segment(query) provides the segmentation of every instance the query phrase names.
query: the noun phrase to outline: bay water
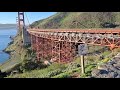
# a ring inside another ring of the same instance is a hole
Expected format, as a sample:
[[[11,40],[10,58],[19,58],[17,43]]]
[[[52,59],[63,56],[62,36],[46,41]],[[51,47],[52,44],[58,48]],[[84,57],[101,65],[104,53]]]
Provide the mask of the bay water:
[[[12,40],[10,38],[11,35],[12,37],[16,36],[17,32],[17,29],[13,28],[9,28],[11,29],[8,28],[6,29],[0,29],[0,64],[4,63],[5,61],[9,59],[10,56],[8,56],[10,55],[2,51],[8,46],[8,45]]]

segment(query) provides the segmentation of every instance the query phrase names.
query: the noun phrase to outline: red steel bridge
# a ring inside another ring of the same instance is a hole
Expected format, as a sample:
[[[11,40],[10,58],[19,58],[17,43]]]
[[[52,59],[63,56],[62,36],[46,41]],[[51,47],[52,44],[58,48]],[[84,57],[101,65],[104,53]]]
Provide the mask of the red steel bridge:
[[[27,34],[24,34],[25,33],[24,30],[29,33],[31,40],[31,44],[32,48],[36,53],[38,62],[39,61],[43,59],[46,60],[51,60],[57,62],[70,62],[74,59],[77,54],[78,45],[82,44],[95,45],[111,47],[110,48],[112,51],[115,48],[120,48],[120,30],[119,28],[113,29],[48,29],[32,28],[28,28],[27,30],[23,28],[23,37],[24,41],[26,42],[29,40],[24,38],[28,37]],[[18,16],[18,20],[20,29],[22,25],[23,26],[24,26],[24,13],[22,12],[20,13],[19,11]],[[20,15],[22,15],[22,18],[20,18]]]
[[[34,28],[30,28],[27,30],[31,36],[31,41],[32,49],[36,51],[38,61],[42,59],[51,60],[59,62],[69,62],[73,60],[77,53],[76,52],[79,44],[83,44],[83,43],[91,45],[95,45],[104,46],[110,47],[111,50],[115,48],[120,48],[120,29],[87,29],[44,29]]]

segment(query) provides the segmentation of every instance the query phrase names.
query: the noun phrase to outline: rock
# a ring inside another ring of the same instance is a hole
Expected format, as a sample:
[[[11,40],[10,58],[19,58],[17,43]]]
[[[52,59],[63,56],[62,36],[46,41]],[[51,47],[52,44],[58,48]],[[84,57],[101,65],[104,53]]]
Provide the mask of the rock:
[[[120,67],[118,66],[114,67],[118,70],[120,70]]]
[[[114,61],[109,61],[111,62],[106,63],[110,65],[116,64]]]
[[[114,72],[109,72],[108,77],[109,78],[115,78],[118,74]]]
[[[118,64],[113,64],[114,67],[120,67],[120,65]]]
[[[101,65],[97,67],[99,68],[97,69],[102,70],[106,70],[107,69],[106,65]]]
[[[97,77],[102,78],[109,78],[107,74],[101,74]]]
[[[103,74],[108,74],[108,71],[104,70],[100,70],[100,72],[98,73]]]
[[[120,70],[116,69],[114,72],[118,73],[120,76]]]
[[[120,74],[119,74],[114,78],[120,78]]]
[[[88,78],[94,78],[90,76],[87,76],[89,77],[85,77]]]
[[[50,61],[51,63],[56,61],[56,58],[52,58]]]
[[[47,65],[51,65],[51,63],[50,62],[46,60],[45,62],[44,60],[44,64]]]
[[[94,69],[91,73],[93,77],[98,76],[100,72],[100,70],[96,69]]]
[[[19,71],[15,70],[11,72],[11,75],[18,74],[19,74]]]
[[[95,69],[91,72],[92,76],[90,77],[99,78],[120,78],[120,54],[115,57],[111,59],[112,60],[103,65],[98,66],[98,69]]]

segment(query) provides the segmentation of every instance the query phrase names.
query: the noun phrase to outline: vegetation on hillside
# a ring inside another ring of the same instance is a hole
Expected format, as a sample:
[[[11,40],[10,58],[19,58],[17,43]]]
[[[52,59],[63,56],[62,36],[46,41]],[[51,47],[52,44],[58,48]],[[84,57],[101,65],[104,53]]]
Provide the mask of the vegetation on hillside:
[[[21,35],[20,31],[16,37],[15,37],[14,41],[6,50],[7,52],[11,52],[11,59],[2,65],[0,67],[3,71],[11,71],[16,70],[20,72],[17,74],[12,74],[7,76],[7,78],[63,78],[86,77],[91,76],[91,71],[95,68],[97,68],[97,66],[107,62],[108,61],[115,55],[120,51],[119,49],[116,49],[113,54],[107,47],[93,46],[89,46],[89,52],[87,56],[85,56],[85,73],[86,74],[82,75],[81,74],[80,58],[79,57],[74,60],[73,62],[66,64],[64,64],[54,63],[49,66],[50,65],[44,65],[42,62],[36,63],[35,53],[31,51],[31,47],[30,46],[24,47],[22,47],[22,43]],[[120,13],[118,12],[59,12],[54,15],[42,20],[37,21],[32,24],[31,23],[31,27],[48,28],[115,28],[120,27]]]
[[[45,19],[40,20],[35,22],[31,25],[32,27],[47,28],[111,28],[120,27],[120,12],[60,12],[56,13],[56,14]]]

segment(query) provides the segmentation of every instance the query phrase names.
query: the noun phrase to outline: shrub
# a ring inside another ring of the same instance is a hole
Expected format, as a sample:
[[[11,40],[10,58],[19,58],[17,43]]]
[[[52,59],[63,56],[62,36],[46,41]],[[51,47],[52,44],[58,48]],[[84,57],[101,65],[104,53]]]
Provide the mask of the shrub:
[[[67,73],[62,73],[58,75],[53,77],[54,78],[71,78],[71,76],[69,72],[65,72]]]
[[[73,62],[71,63],[69,63],[67,67],[64,71],[66,72],[77,68],[80,67],[80,64]]]
[[[95,60],[93,56],[89,56],[87,59],[91,61],[94,61]]]
[[[28,71],[33,70],[38,67],[38,64],[29,60],[24,60],[21,65],[20,68],[21,71],[24,72]]]
[[[91,65],[87,65],[85,69],[86,71],[87,72],[92,70],[90,69],[92,69],[97,65],[93,64],[89,64]]]
[[[58,63],[55,63],[51,64],[49,67],[48,65],[48,69],[49,71],[59,69],[63,70],[67,67],[63,64]]]
[[[109,61],[111,59],[108,58],[106,58],[101,61],[104,63],[105,63]]]
[[[49,67],[41,62],[36,62],[38,65],[37,69],[42,69],[47,67]]]
[[[0,78],[3,78],[7,76],[7,73],[6,72],[2,72],[0,69]]]
[[[48,73],[48,77],[52,77],[57,75],[63,72],[62,71],[61,69],[57,69],[57,70],[52,71]]]

